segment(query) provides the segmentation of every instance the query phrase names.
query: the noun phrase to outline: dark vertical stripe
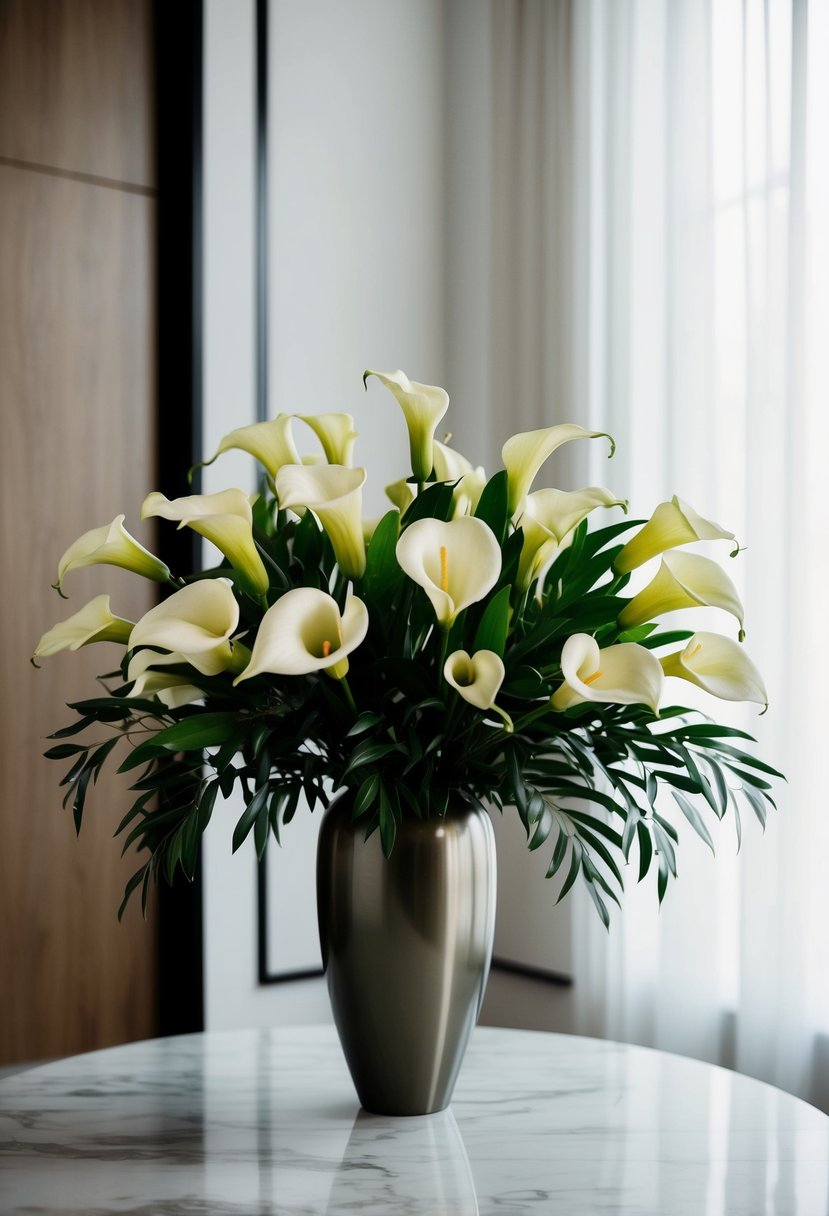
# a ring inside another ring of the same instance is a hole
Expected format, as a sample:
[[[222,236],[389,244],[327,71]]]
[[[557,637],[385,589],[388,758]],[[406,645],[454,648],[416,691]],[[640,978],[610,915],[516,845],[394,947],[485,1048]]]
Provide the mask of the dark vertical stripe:
[[[268,164],[268,0],[257,0],[256,11],[256,233],[255,260],[256,320],[256,408],[258,421],[266,421],[269,415],[268,394]]]
[[[203,0],[180,0],[177,4],[155,0],[157,208],[157,373],[158,432],[157,487],[170,498],[200,491],[198,474],[190,487],[186,472],[202,455],[202,148]],[[162,1035],[199,1031],[204,1028],[202,882],[199,876],[192,884],[185,881],[179,869],[174,886],[159,885],[159,1022]],[[200,563],[200,539],[190,530],[161,526],[158,533],[158,552],[174,572],[196,570]]]

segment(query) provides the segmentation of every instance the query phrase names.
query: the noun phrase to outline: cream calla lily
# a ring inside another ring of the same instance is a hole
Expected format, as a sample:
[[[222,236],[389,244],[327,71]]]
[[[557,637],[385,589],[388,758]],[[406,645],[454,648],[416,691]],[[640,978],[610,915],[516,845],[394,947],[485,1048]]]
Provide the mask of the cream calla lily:
[[[125,644],[128,640],[133,627],[133,622],[113,615],[110,609],[110,595],[99,595],[70,617],[54,626],[42,636],[33,654],[32,659],[48,657],[65,649],[74,651],[93,642],[108,641]]]
[[[333,596],[314,588],[302,587],[289,590],[266,612],[261,622],[253,647],[250,663],[234,682],[238,683],[264,673],[283,675],[303,675],[324,670],[339,680],[348,672],[348,655],[359,646],[366,636],[369,620],[367,608],[356,596],[349,597],[342,615]]]
[[[508,731],[512,731],[513,725],[509,715],[495,704],[495,700],[505,677],[504,663],[497,654],[488,650],[479,650],[472,657],[466,651],[458,650],[449,655],[444,665],[443,673],[446,680],[464,700],[482,711],[492,710],[501,716]]]
[[[604,432],[589,431],[575,424],[567,423],[513,435],[502,447],[502,458],[508,477],[508,498],[510,512],[514,515],[523,511],[526,497],[535,478],[544,462],[562,445],[573,440],[606,437],[610,440],[612,456],[616,446],[611,436]]]
[[[438,482],[450,481],[456,483],[454,491],[454,515],[474,514],[487,480],[484,468],[480,466],[474,467],[462,454],[442,443],[435,441],[434,446],[434,469],[435,477]]]
[[[354,428],[354,417],[347,413],[326,413],[318,415],[296,415],[311,428],[321,441],[327,463],[351,467],[354,444],[358,435]]]
[[[70,570],[98,564],[106,564],[128,569],[150,579],[161,582],[167,581],[171,575],[168,566],[142,546],[123,526],[125,516],[121,513],[109,524],[86,532],[67,549],[59,561],[57,581],[52,585],[61,595],[63,579]]]
[[[717,697],[729,701],[749,701],[768,706],[768,696],[760,673],[741,645],[732,639],[711,632],[696,632],[682,650],[663,657],[660,661],[665,675],[685,679]]]
[[[272,479],[284,464],[300,463],[300,459],[294,441],[292,431],[292,416],[281,412],[275,419],[238,428],[232,431],[221,440],[216,452],[204,465],[210,465],[223,453],[230,450],[242,450],[254,456],[265,469]]]
[[[627,704],[644,704],[657,713],[664,676],[659,660],[647,649],[634,643],[622,643],[600,649],[592,635],[581,633],[568,638],[562,650],[561,667],[563,682],[553,695],[551,702],[553,709],[562,710],[583,702]]]
[[[158,647],[180,655],[203,675],[212,676],[226,670],[238,671],[247,661],[249,651],[238,643],[233,645],[230,640],[239,623],[239,607],[228,579],[202,579],[184,587],[147,612],[134,627],[129,642],[130,650],[136,650],[141,647]]]
[[[365,570],[365,548],[362,525],[362,488],[366,478],[365,468],[351,469],[338,465],[321,465],[316,467],[284,466],[276,476],[275,485],[280,508],[309,508],[318,517],[331,542],[339,567],[348,578],[360,578]]]
[[[516,583],[523,590],[538,578],[537,598],[541,597],[546,574],[560,551],[572,537],[573,531],[592,511],[600,507],[620,506],[627,511],[627,501],[614,496],[612,492],[602,487],[588,487],[571,492],[554,489],[540,490],[527,496],[524,511],[519,522],[524,538]]]
[[[739,621],[741,640],[743,635],[743,608],[733,582],[718,563],[701,555],[681,553],[674,553],[663,556],[658,572],[650,583],[630,600],[619,616],[618,623],[623,630],[648,622],[667,612],[697,606],[718,607],[730,613]]]
[[[402,515],[408,508],[417,496],[417,487],[405,478],[401,479],[385,487],[385,494]]]
[[[434,462],[434,435],[437,425],[448,409],[449,397],[443,388],[410,381],[407,375],[400,370],[390,373],[368,370],[363,375],[364,385],[369,376],[374,376],[395,395],[403,411],[409,433],[411,458],[413,475],[421,483],[430,477]]]
[[[396,552],[398,561],[404,572],[424,589],[432,604],[441,627],[448,628],[463,609],[480,600],[493,588],[501,572],[501,549],[492,531],[483,521],[470,517],[460,517],[447,522],[429,518],[416,521],[404,530],[397,543]]]
[[[719,524],[702,517],[675,495],[671,501],[659,504],[652,514],[651,518],[623,548],[614,562],[614,569],[621,574],[629,572],[653,557],[678,546],[701,540],[722,539],[735,540],[734,534],[722,528]]]
[[[141,649],[134,653],[128,666],[127,679],[134,684],[128,696],[136,698],[150,698],[155,696],[167,707],[171,709],[202,700],[205,694],[185,675],[174,673],[164,670],[167,666],[188,664],[186,657],[178,653],[160,654],[148,649]]]
[[[269,587],[269,578],[254,541],[252,531],[252,510],[249,496],[240,489],[229,489],[219,493],[183,497],[171,501],[159,492],[149,493],[142,506],[142,519],[155,516],[179,523],[179,528],[188,526],[216,546],[224,555],[237,573],[246,590],[257,596],[263,596]]]

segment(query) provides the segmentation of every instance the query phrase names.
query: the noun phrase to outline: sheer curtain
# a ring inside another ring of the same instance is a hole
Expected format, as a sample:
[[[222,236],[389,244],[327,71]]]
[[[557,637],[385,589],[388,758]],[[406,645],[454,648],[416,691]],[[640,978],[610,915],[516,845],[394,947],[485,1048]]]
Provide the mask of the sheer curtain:
[[[821,638],[829,580],[829,508],[825,491],[829,445],[829,185],[824,133],[829,106],[829,3],[816,0],[528,0],[457,7],[455,21],[466,29],[463,47],[448,26],[449,382],[473,405],[468,422],[492,459],[506,431],[568,419],[614,433],[620,449],[610,464],[587,443],[552,472],[567,489],[590,481],[630,494],[637,517],[674,492],[735,531],[746,550],[728,568],[748,604],[746,647],[764,670],[772,707],[762,719],[710,703],[713,714],[757,733],[764,756],[790,776],[763,834],[754,817],[744,813],[740,854],[732,815],[714,832],[717,859],[682,821],[678,880],[658,913],[654,881],[630,875],[624,909],[607,935],[584,900],[573,915],[577,1031],[642,1043],[722,1063],[786,1088],[829,1110],[829,918],[826,913],[829,789],[825,766],[829,664]],[[452,91],[473,76],[479,104],[473,118],[452,107]],[[465,313],[458,286],[474,276],[489,290]],[[695,614],[694,626],[729,630],[729,623]],[[473,193],[484,173],[492,189]]]

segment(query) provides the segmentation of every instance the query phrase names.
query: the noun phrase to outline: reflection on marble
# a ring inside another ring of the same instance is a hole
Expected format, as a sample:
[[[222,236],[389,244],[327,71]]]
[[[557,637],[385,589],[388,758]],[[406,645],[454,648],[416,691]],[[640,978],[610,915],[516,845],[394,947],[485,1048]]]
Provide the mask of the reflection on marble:
[[[192,1036],[149,1042],[57,1062],[0,1082],[0,1212],[7,1216],[128,1214],[132,1216],[232,1216],[426,1213],[430,1216],[541,1213],[568,1216],[825,1216],[829,1210],[829,1119],[813,1108],[767,1086],[700,1063],[647,1050],[567,1036],[488,1029],[475,1031],[449,1112],[417,1119],[387,1119],[360,1113],[333,1028],[313,1027]]]

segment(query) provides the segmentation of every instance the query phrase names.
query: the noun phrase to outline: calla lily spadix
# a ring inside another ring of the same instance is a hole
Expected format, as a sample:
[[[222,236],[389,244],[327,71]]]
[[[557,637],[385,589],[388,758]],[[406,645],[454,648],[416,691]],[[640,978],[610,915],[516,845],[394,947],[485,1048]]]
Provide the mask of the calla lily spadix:
[[[43,634],[33,654],[32,659],[47,657],[66,649],[74,651],[93,642],[108,641],[125,644],[133,628],[133,622],[113,615],[110,609],[110,595],[103,594],[92,599],[81,609]]]
[[[646,648],[634,643],[621,643],[602,649],[590,634],[580,633],[568,638],[562,650],[561,667],[563,682],[550,699],[553,709],[561,710],[586,702],[647,705],[656,715],[664,678],[659,660]]]
[[[125,516],[121,513],[109,524],[86,532],[67,549],[59,561],[57,580],[52,586],[61,594],[63,579],[70,570],[98,564],[112,565],[127,569],[155,581],[166,582],[170,577],[170,571],[166,564],[142,546],[123,526]]]
[[[575,424],[567,423],[517,434],[507,440],[502,449],[502,458],[508,477],[508,499],[510,512],[514,515],[523,511],[525,499],[538,472],[547,459],[562,445],[573,440],[605,437],[609,439],[611,447],[610,456],[615,452],[614,438],[604,432],[589,431]]]
[[[299,463],[300,459],[292,434],[292,416],[281,412],[275,419],[238,428],[232,431],[221,440],[216,452],[210,459],[195,467],[203,467],[211,464],[223,453],[230,450],[242,450],[255,457],[264,468],[272,479],[283,464]]]
[[[342,679],[348,672],[348,655],[360,645],[366,636],[369,620],[367,608],[357,597],[350,595],[342,615],[333,597],[316,588],[302,587],[287,591],[263,616],[253,647],[250,663],[233,683],[237,684],[260,674],[304,675],[323,670],[335,678]]]
[[[322,465],[313,467],[297,466],[284,466],[276,476],[275,486],[280,508],[308,508],[314,512],[330,540],[338,563],[343,573],[350,578],[360,578],[365,570],[365,548],[362,525],[362,488],[366,479],[366,470],[362,468],[352,469],[337,465]]]
[[[682,553],[670,553],[663,557],[658,572],[650,583],[631,599],[619,615],[618,622],[622,629],[628,629],[671,611],[698,606],[719,608],[733,615],[740,624],[740,639],[742,641],[744,610],[733,582],[718,563],[701,555]]]
[[[512,731],[513,725],[509,715],[493,703],[506,676],[503,662],[499,656],[491,651],[483,649],[470,656],[466,651],[458,650],[447,657],[443,670],[444,678],[468,703],[483,711],[493,710],[501,716],[508,731]]]
[[[397,543],[396,553],[399,564],[406,574],[425,590],[434,608],[440,626],[447,630],[464,608],[479,601],[495,586],[501,571],[501,549],[491,529],[481,520],[471,517],[460,517],[447,522],[429,518],[416,521],[404,530]]]
[[[182,497],[171,501],[159,492],[151,492],[144,501],[141,514],[144,519],[155,516],[177,522],[180,528],[188,526],[216,546],[229,561],[247,591],[257,596],[263,596],[269,587],[269,578],[254,541],[252,531],[252,510],[249,496],[240,489],[231,489],[213,494]]]
[[[678,546],[701,540],[724,539],[735,541],[734,534],[724,529],[718,524],[703,518],[675,495],[671,501],[659,504],[652,514],[651,518],[623,548],[614,562],[614,569],[621,574],[629,572],[638,567],[651,558]],[[736,548],[732,556],[736,555]]]
[[[612,492],[602,487],[587,487],[571,492],[554,489],[540,490],[528,495],[519,523],[524,535],[524,539],[517,578],[517,585],[524,590],[534,579],[538,579],[537,599],[541,597],[546,573],[578,525],[596,508],[620,506],[627,511],[627,501],[614,496]]]
[[[158,647],[180,655],[203,675],[212,676],[226,670],[239,671],[249,659],[247,648],[230,640],[239,623],[239,607],[228,579],[217,578],[203,580],[187,585],[147,612],[134,627],[129,640],[129,648],[134,651],[141,647]]]
[[[390,373],[368,370],[363,375],[364,385],[370,376],[374,376],[393,393],[401,407],[408,427],[413,476],[420,482],[425,482],[432,472],[434,461],[434,436],[437,425],[448,409],[449,397],[443,388],[410,381],[406,374],[400,370]]]
[[[731,701],[748,701],[768,706],[768,696],[760,672],[746,654],[743,646],[731,639],[711,632],[696,632],[682,650],[663,657],[660,661],[665,675],[685,679],[721,699]]]
[[[177,708],[203,699],[205,695],[187,676],[165,670],[167,666],[187,664],[188,660],[179,653],[160,654],[150,649],[140,649],[133,654],[128,665],[127,679],[134,684],[128,696],[135,698],[150,698],[155,696],[168,708]]]
[[[349,413],[325,413],[317,415],[295,415],[312,429],[321,442],[326,459],[329,464],[351,467],[354,444],[358,435],[354,428],[354,419]]]

